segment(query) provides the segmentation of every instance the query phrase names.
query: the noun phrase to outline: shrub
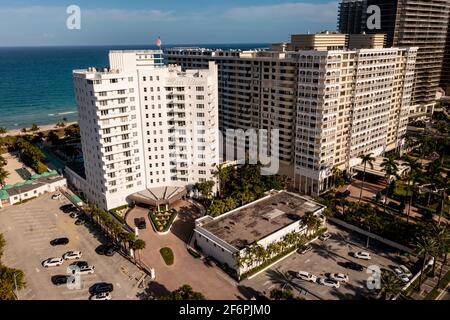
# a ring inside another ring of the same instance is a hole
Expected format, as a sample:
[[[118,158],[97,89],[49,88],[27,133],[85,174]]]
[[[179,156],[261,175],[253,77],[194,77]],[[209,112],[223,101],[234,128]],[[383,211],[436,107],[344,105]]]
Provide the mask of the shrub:
[[[164,260],[167,266],[168,265],[172,265],[174,262],[174,256],[173,252],[170,248],[166,247],[164,247],[160,249],[160,253]]]

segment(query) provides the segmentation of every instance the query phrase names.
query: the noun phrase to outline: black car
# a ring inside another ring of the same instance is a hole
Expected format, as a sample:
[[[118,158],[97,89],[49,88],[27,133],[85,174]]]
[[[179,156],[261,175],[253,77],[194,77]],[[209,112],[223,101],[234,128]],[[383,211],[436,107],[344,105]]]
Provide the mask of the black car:
[[[77,225],[82,225],[86,223],[86,222],[87,221],[82,218],[78,218],[75,222],[74,224]]]
[[[101,293],[110,292],[114,291],[113,290],[113,284],[111,283],[100,282],[102,283],[97,283],[92,286],[89,288],[89,292],[94,295]]]
[[[61,205],[60,210],[63,211],[65,213],[69,213],[74,211],[76,210],[76,206],[75,208],[72,204],[67,204],[62,206]]]
[[[113,256],[116,251],[118,251],[118,249],[115,245],[109,244],[103,244],[99,246],[94,250],[100,255],[111,256]]]
[[[69,265],[71,266],[75,266],[80,268],[82,267],[86,267],[88,266],[88,262],[84,261],[77,261]]]
[[[357,271],[363,271],[365,267],[357,263],[349,261],[348,261],[341,264],[342,266],[348,269],[351,269]]]
[[[71,276],[65,275],[56,275],[51,277],[51,280],[54,285],[61,285],[65,284],[69,281],[70,277]],[[75,279],[74,279],[71,281],[75,281]]]
[[[134,220],[135,224],[138,229],[145,229],[146,227],[146,222],[144,217],[140,217],[142,218],[135,218]]]
[[[69,243],[69,239],[65,237],[61,238],[58,238],[54,239],[49,243],[53,246],[61,245],[65,245]]]

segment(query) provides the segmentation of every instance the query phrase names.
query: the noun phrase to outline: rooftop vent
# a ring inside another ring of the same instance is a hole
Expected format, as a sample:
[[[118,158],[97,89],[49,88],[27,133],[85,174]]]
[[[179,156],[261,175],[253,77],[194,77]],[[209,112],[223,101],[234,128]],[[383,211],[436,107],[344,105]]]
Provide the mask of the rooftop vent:
[[[264,219],[269,221],[280,216],[284,214],[284,212],[278,209],[273,209],[273,210],[267,213],[266,213],[262,216],[263,218]]]

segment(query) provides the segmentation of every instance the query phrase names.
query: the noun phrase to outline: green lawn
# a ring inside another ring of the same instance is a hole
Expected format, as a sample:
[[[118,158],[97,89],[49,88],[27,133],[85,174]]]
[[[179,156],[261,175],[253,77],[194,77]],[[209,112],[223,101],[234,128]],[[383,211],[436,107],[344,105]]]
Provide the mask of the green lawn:
[[[174,256],[173,252],[170,248],[166,247],[164,247],[160,249],[160,253],[164,260],[167,266],[168,265],[172,265],[174,262]]]

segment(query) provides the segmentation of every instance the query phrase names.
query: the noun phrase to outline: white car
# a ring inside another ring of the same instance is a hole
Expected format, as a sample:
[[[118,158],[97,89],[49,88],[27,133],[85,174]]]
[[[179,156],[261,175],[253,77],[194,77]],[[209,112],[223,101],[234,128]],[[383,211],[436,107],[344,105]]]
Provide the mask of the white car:
[[[89,299],[94,300],[111,300],[112,298],[110,293],[108,292],[103,292],[105,293],[101,293],[91,296],[91,298]]]
[[[58,257],[53,257],[55,258],[48,258],[47,260],[43,261],[42,266],[46,268],[51,267],[58,266],[62,265],[64,261],[63,259]]]
[[[330,274],[329,278],[336,281],[343,282],[347,282],[349,281],[349,277],[345,274],[341,273],[334,273]]]
[[[79,270],[72,270],[72,274],[74,274],[76,273],[80,275],[89,274],[93,274],[95,269],[95,266],[91,265],[93,266],[85,266],[79,267]]]
[[[399,265],[398,268],[399,269],[401,270],[403,274],[407,276],[408,278],[412,278],[413,274],[412,273],[407,267],[403,265]]]
[[[317,281],[317,277],[314,275],[308,272],[304,271],[300,271],[297,273],[297,277],[302,280],[313,282],[315,282]]]
[[[61,198],[62,194],[61,193],[57,193],[57,194],[52,195],[51,199],[53,200],[57,200]]]
[[[331,236],[331,234],[327,232],[323,233],[323,234],[319,236],[319,240],[325,241],[329,239]]]
[[[354,252],[354,257],[357,258],[365,260],[370,260],[371,258],[370,253],[364,251],[360,251],[355,253]]]
[[[82,255],[81,251],[69,251],[64,254],[63,254],[62,258],[65,260],[81,259]]]
[[[399,279],[404,283],[408,283],[410,280],[410,279],[407,275],[403,274],[399,274],[401,275],[398,275]]]
[[[335,288],[339,288],[340,286],[340,285],[339,281],[334,280],[327,278],[320,278],[319,280],[319,284],[326,286]]]

